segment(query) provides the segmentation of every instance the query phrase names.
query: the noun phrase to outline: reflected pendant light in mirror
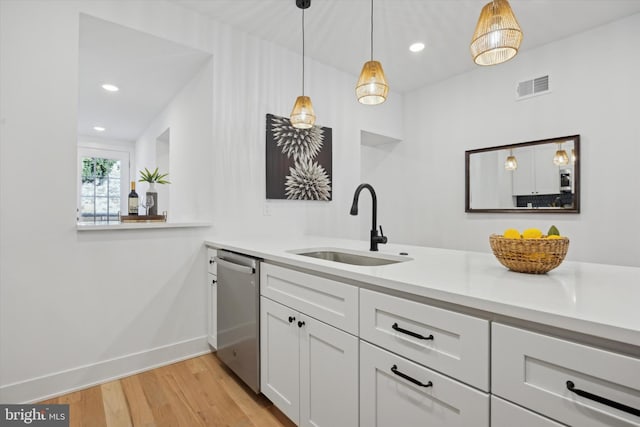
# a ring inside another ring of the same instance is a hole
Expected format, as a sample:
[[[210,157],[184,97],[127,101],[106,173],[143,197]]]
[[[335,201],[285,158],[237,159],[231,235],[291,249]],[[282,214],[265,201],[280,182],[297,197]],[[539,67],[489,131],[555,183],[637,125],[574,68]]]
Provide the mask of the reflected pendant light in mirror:
[[[567,153],[563,148],[562,150],[562,145],[560,142],[558,145],[558,149],[555,154],[553,159],[553,163],[557,166],[561,166],[568,165],[569,163],[569,157]]]
[[[504,164],[505,170],[512,171],[516,170],[518,166],[516,157],[513,154],[511,149],[506,159]]]
[[[310,7],[311,3],[311,0],[296,0],[296,6],[302,10],[302,95],[297,97],[290,118],[291,125],[296,128],[303,129],[310,129],[315,123],[316,117],[310,97],[304,95],[304,73],[305,51],[304,10]]]
[[[371,0],[371,21],[370,34],[371,40],[370,47],[371,49],[370,60],[365,63],[363,67],[356,86],[356,95],[359,102],[366,105],[375,105],[383,103],[387,98],[389,87],[380,62],[373,60],[373,0]]]
[[[494,0],[484,6],[479,17],[470,47],[471,53],[475,63],[482,66],[495,65],[505,62],[513,58],[517,53],[521,43],[523,35],[521,28],[507,0]]]

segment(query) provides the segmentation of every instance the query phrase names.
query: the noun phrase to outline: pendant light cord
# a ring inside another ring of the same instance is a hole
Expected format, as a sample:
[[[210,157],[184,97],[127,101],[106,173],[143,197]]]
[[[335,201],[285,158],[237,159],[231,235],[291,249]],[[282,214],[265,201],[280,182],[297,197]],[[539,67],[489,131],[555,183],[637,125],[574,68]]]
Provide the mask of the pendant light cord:
[[[371,44],[370,42],[371,48],[371,61],[373,61],[373,54],[374,34],[373,35],[374,28],[374,15],[373,0],[371,0],[371,20],[370,24],[371,28]]]
[[[302,96],[304,96],[305,70],[305,26],[304,13],[304,9],[302,9]]]

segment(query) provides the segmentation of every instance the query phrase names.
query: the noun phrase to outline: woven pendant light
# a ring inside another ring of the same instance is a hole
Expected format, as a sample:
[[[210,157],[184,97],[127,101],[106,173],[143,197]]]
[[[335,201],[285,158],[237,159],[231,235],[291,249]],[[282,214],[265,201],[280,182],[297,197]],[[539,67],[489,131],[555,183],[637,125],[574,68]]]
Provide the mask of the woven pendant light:
[[[518,166],[516,157],[513,154],[512,150],[511,149],[508,157],[507,155],[507,157],[504,164],[505,170],[511,171],[516,170]]]
[[[310,97],[304,95],[304,76],[305,72],[304,68],[305,62],[305,47],[304,38],[305,34],[304,27],[304,10],[310,7],[311,0],[296,0],[296,6],[302,10],[302,95],[297,97],[290,115],[290,121],[292,126],[299,129],[310,129],[315,123],[316,117]]]
[[[295,102],[290,118],[291,125],[296,128],[303,129],[309,129],[314,125],[316,117],[310,97],[302,95],[304,96],[298,96]]]
[[[569,157],[566,151],[563,149],[561,144],[558,144],[558,149],[555,154],[553,159],[553,163],[557,166],[561,166],[568,165],[569,163]]]
[[[472,40],[470,48],[473,59],[476,64],[484,66],[500,64],[513,58],[517,53],[521,43],[523,35],[521,28],[507,0],[494,0],[484,6],[481,12]]]
[[[359,102],[366,105],[376,105],[384,102],[387,98],[389,87],[380,62],[373,60],[373,0],[371,0],[371,59],[365,63],[362,70],[356,86],[356,95]]]

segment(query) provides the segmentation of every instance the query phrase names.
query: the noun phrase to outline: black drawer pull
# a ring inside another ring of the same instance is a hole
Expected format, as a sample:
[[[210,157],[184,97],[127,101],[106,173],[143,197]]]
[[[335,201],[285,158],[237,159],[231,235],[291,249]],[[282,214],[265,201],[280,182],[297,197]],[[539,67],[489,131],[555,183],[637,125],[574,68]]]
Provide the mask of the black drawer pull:
[[[411,336],[419,339],[426,340],[433,340],[434,337],[431,333],[430,335],[426,337],[417,333],[410,331],[407,330],[399,327],[397,323],[394,323],[391,328],[397,331]]]
[[[579,395],[583,397],[597,402],[611,407],[631,414],[640,417],[640,410],[611,400],[591,393],[586,391],[575,388],[575,384],[571,381],[567,381],[566,386],[568,390]]]
[[[295,317],[291,316],[289,316],[288,319],[289,323],[293,323],[295,321]]]
[[[429,381],[425,384],[403,373],[399,371],[398,370],[396,365],[391,366],[391,372],[398,376],[399,376],[404,379],[409,381],[414,384],[423,387],[433,387],[433,382]]]

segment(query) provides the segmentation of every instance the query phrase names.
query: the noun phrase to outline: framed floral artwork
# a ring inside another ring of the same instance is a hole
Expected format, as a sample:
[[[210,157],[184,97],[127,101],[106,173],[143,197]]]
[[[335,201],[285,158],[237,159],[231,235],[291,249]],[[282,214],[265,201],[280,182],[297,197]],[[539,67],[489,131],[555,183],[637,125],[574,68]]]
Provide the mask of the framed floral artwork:
[[[266,119],[266,199],[311,200],[330,201],[332,197],[332,129],[315,125],[308,129],[299,129],[292,127],[288,118],[267,114]]]

